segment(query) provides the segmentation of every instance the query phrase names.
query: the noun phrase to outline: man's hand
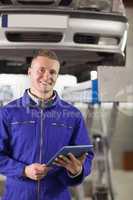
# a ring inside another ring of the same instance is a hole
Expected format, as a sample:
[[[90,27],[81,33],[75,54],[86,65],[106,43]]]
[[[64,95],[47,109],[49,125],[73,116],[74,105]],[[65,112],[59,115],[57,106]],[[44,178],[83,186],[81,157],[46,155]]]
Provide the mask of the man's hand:
[[[47,175],[47,174],[50,169],[50,167],[48,167],[44,164],[35,163],[30,165],[29,165],[25,167],[24,174],[25,176],[33,180],[39,180],[43,178],[43,177]]]
[[[62,167],[66,168],[68,171],[70,173],[74,176],[80,172],[82,168],[82,166],[86,157],[86,154],[83,154],[81,157],[77,158],[71,153],[69,153],[67,157],[62,155],[55,159],[54,165],[55,164]]]

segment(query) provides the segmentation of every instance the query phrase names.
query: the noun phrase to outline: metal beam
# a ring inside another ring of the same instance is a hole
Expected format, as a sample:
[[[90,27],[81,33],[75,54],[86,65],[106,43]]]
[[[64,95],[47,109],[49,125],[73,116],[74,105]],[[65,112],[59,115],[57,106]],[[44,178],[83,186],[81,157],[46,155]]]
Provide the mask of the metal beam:
[[[17,0],[9,0],[13,3],[12,4],[16,5],[14,4],[18,4]]]

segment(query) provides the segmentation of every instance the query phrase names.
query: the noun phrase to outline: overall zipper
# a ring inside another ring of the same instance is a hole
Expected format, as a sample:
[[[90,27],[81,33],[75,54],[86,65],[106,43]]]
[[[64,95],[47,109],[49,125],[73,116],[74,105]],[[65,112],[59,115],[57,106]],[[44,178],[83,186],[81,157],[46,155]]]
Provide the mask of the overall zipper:
[[[40,125],[40,134],[41,132],[40,137],[40,147],[39,158],[39,162],[41,165],[42,161],[42,153],[43,139],[43,110],[41,107],[41,114],[40,119],[41,117],[40,122],[41,122]],[[38,180],[37,189],[37,200],[40,200],[40,180]]]

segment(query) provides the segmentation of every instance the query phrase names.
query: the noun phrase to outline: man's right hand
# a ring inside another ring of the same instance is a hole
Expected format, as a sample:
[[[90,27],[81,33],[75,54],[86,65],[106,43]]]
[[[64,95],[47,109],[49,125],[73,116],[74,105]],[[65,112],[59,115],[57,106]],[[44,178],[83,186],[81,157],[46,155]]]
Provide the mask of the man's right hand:
[[[43,178],[43,177],[47,175],[47,174],[50,169],[50,167],[48,167],[44,164],[35,163],[30,165],[29,165],[25,167],[24,173],[24,177],[25,176],[33,180],[39,180]]]

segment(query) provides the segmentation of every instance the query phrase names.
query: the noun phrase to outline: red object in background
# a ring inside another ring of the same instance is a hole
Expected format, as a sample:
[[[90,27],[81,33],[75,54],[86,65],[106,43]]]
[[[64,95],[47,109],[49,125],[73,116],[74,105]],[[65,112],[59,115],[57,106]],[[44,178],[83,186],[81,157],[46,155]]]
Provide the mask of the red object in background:
[[[123,0],[124,5],[127,6],[132,6],[133,8],[133,1],[131,0]]]
[[[123,155],[123,169],[126,170],[133,170],[133,151],[129,152],[124,152]]]

